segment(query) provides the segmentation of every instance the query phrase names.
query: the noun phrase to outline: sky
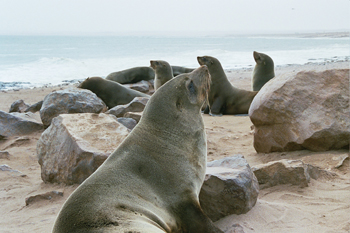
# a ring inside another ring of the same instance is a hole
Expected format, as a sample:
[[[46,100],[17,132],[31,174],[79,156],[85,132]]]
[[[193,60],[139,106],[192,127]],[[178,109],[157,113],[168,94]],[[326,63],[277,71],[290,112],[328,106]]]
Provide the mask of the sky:
[[[350,25],[350,0],[0,0],[0,35],[78,35],[82,34],[93,35],[148,34],[212,34],[219,33],[230,34],[239,33],[243,34],[282,33],[322,32],[341,31],[349,31]]]

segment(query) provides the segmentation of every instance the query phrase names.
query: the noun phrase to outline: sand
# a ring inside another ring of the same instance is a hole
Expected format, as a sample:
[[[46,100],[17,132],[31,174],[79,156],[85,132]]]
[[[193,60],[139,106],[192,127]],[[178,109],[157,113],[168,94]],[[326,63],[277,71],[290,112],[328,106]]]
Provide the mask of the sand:
[[[253,232],[261,233],[282,232],[322,232],[333,233],[350,232],[350,194],[349,159],[341,160],[350,154],[347,150],[320,152],[301,151],[264,154],[257,154],[253,146],[253,132],[251,128],[252,124],[248,116],[232,116],[212,117],[208,115],[203,115],[208,139],[208,161],[230,156],[236,154],[243,154],[251,166],[283,159],[298,159],[334,173],[334,176],[321,176],[318,180],[311,179],[308,187],[303,188],[291,185],[281,185],[260,190],[258,201],[254,208],[246,214],[228,216],[215,223],[226,232],[231,232],[233,224],[240,224],[246,233]],[[51,232],[56,217],[63,203],[77,186],[68,186],[60,184],[46,184],[41,180],[40,169],[36,155],[36,144],[42,132],[38,132],[30,135],[0,140],[0,151],[9,151],[9,158],[3,156],[0,160],[0,165],[7,164],[13,171],[0,171],[0,233],[26,232]],[[33,104],[41,100],[51,91],[72,87],[70,86],[59,86],[11,91],[0,91],[0,110],[8,112],[11,104],[18,99],[22,99],[29,104]],[[335,68],[349,68],[349,62],[329,62],[320,64],[293,65],[276,67],[276,77],[283,76],[303,70],[313,70],[317,71]],[[232,84],[238,87],[249,90],[251,89],[251,77],[252,68],[248,69],[227,70],[228,77]],[[42,200],[26,206],[25,201],[27,197],[45,193],[52,191],[59,191],[64,193],[63,197],[56,197],[49,200]]]

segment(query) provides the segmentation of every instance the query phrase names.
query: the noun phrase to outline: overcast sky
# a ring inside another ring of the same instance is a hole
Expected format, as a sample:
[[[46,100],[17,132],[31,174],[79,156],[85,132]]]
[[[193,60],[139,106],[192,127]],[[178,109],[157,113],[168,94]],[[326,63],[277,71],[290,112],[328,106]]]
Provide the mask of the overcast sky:
[[[170,0],[51,0],[0,0],[0,34],[91,34],[95,35],[108,34],[133,34],[150,32],[165,33],[211,34],[215,32],[232,33],[270,33],[287,32],[291,33],[313,31],[348,31],[350,27],[350,0],[344,0]]]

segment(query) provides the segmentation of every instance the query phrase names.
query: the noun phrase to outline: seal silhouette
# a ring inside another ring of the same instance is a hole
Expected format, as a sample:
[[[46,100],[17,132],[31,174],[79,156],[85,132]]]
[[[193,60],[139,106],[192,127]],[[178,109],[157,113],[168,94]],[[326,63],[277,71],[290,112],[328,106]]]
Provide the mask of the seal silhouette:
[[[155,73],[154,84],[154,89],[156,90],[168,81],[172,79],[173,77],[173,72],[171,67],[169,63],[165,61],[161,60],[151,60],[150,63],[150,65],[153,69]]]
[[[265,54],[254,51],[253,54],[254,59],[256,63],[252,75],[252,90],[255,91],[259,91],[265,83],[266,83],[271,79],[275,77],[274,68],[274,63],[272,59],[272,58]]]
[[[183,74],[169,81],[152,95],[145,108],[142,118],[138,124],[128,136],[99,168],[74,191],[64,204],[57,218],[52,233],[103,232],[191,232],[212,233],[221,232],[203,212],[200,206],[198,197],[205,176],[206,164],[206,136],[202,116],[200,110],[206,98],[210,83],[210,76],[206,66],[202,66],[188,74]]]
[[[136,97],[151,97],[148,95],[143,93],[126,87],[116,82],[104,79],[100,77],[91,77],[86,79],[81,83],[79,84],[78,88],[88,89],[96,94],[100,98],[104,101],[108,108],[112,108],[118,105],[121,105],[129,103]]]
[[[197,59],[200,65],[205,65],[208,67],[211,77],[212,82],[209,94],[209,105],[204,111],[204,113],[209,113],[215,116],[220,116],[224,114],[230,115],[239,114],[247,114],[251,103],[257,92],[240,89],[231,85],[218,59],[210,56],[198,56]]]

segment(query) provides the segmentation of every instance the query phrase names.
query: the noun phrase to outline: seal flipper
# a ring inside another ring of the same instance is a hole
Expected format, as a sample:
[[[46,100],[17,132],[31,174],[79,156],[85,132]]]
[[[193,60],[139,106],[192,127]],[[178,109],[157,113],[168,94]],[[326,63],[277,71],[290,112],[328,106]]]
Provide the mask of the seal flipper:
[[[182,232],[195,233],[201,232],[202,233],[224,233],[219,228],[215,226],[211,220],[205,215],[200,206],[199,203],[195,202],[189,202],[185,203],[182,203],[180,209],[179,207],[181,213],[178,213],[181,218],[181,222]]]
[[[222,113],[222,107],[224,102],[222,98],[220,97],[222,96],[218,97],[213,101],[212,107],[211,105],[210,108],[210,115],[213,116],[220,116],[224,115]]]

